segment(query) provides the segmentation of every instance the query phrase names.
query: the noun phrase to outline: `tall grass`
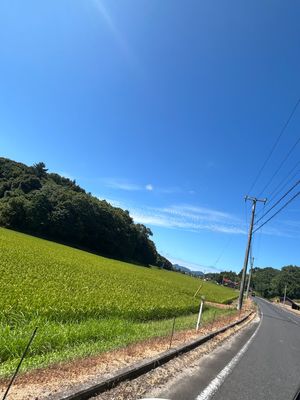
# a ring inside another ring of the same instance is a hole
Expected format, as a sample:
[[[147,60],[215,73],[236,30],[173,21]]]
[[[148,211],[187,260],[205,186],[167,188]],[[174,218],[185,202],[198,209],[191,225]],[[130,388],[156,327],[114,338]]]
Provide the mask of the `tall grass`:
[[[26,363],[26,369],[80,356],[93,354],[157,335],[164,335],[170,328],[170,322],[174,316],[178,316],[178,327],[189,327],[199,306],[199,299],[193,297],[200,284],[199,279],[168,271],[142,267],[98,256],[51,242],[0,228],[0,363],[0,375],[9,372],[22,352],[34,326],[40,327],[31,348]],[[206,296],[207,300],[225,303],[238,296],[233,290],[204,282],[200,294]],[[204,313],[204,320],[211,315],[208,307]]]

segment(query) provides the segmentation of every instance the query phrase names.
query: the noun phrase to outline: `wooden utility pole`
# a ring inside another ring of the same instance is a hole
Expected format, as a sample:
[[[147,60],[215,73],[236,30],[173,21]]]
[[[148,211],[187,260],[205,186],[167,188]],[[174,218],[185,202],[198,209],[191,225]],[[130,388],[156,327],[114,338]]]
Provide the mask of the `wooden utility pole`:
[[[249,230],[248,237],[248,241],[247,243],[245,255],[241,281],[240,286],[240,290],[238,304],[238,310],[242,309],[243,300],[243,296],[245,287],[245,281],[249,256],[249,253],[251,244],[252,236],[254,221],[256,205],[257,202],[261,202],[265,203],[267,199],[258,199],[254,197],[245,196],[245,201],[250,200],[252,201],[252,213]]]
[[[250,285],[252,272],[254,261],[254,257],[250,257],[250,269],[248,279],[246,294],[246,298],[248,298],[249,294]]]

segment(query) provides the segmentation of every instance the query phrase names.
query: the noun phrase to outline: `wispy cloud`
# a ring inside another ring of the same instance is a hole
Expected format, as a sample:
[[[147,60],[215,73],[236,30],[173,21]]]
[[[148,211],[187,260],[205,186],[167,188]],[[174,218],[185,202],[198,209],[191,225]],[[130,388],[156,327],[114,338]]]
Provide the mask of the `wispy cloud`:
[[[104,179],[103,181],[106,186],[115,189],[129,191],[137,191],[142,190],[145,188],[142,186],[137,184],[124,181],[117,180],[111,179]]]
[[[189,205],[175,205],[170,207],[162,209],[166,212],[170,214],[177,215],[183,217],[191,218],[194,220],[207,220],[214,221],[227,220],[231,220],[235,218],[230,214],[216,210],[210,209],[211,208],[200,207]]]
[[[275,236],[295,239],[296,238],[300,238],[299,231],[299,226],[297,227],[296,225],[292,226],[291,224],[285,223],[285,221],[281,221],[276,224],[276,226],[268,225],[264,226],[253,235],[257,235],[255,236],[262,234],[270,236]],[[254,226],[255,230],[256,226]]]
[[[173,186],[169,187],[157,187],[150,183],[143,183],[143,184],[131,182],[130,180],[119,179],[113,178],[102,178],[101,180],[104,185],[110,188],[118,190],[133,191],[146,191],[151,192],[155,191],[156,193],[165,194],[171,194],[183,192],[181,188]],[[188,191],[190,192],[194,193],[194,191]]]
[[[197,232],[205,230],[207,231],[224,233],[229,234],[245,234],[246,230],[242,222],[232,215],[216,210],[188,205],[175,205],[163,208],[147,207],[139,208],[135,207],[130,209],[131,215],[136,222],[163,227]]]
[[[150,191],[150,192],[154,190],[154,186],[150,183],[144,184],[138,184],[123,180],[109,179],[104,179],[102,180],[105,185],[105,186],[109,187],[113,189],[129,191]]]
[[[227,212],[210,208],[197,206],[189,204],[175,204],[165,207],[159,207],[139,206],[135,204],[126,204],[118,200],[111,200],[105,199],[114,206],[128,209],[134,221],[142,224],[167,228],[198,233],[204,231],[228,234],[229,235],[245,235],[248,231],[248,227],[243,220],[232,214]],[[299,238],[299,222],[291,220],[282,220],[274,226],[266,225],[254,235],[256,236],[262,234],[272,236],[291,238]],[[139,190],[145,190],[145,186],[139,186]]]

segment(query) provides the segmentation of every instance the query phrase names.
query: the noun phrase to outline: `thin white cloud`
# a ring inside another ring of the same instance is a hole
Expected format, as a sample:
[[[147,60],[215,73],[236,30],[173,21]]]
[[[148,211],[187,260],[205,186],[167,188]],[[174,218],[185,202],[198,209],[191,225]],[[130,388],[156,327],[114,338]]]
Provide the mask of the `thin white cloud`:
[[[203,207],[199,207],[190,205],[174,205],[164,209],[164,211],[171,214],[193,219],[194,220],[208,220],[213,221],[228,220],[232,220],[236,218],[230,214],[216,210],[211,209]]]
[[[229,214],[215,210],[204,208],[189,206],[178,206],[180,205],[163,208],[145,207],[141,208],[131,208],[130,210],[131,215],[136,222],[168,228],[178,229],[195,232],[206,231],[216,232],[230,234],[245,234],[246,230],[242,223]],[[194,213],[190,211],[194,209]],[[189,213],[185,210],[190,210]]]
[[[141,184],[133,183],[133,182],[126,180],[111,178],[102,178],[101,180],[104,184],[104,185],[113,189],[129,191],[146,191],[151,192],[155,190],[155,192],[163,194],[172,194],[182,192],[182,190],[178,187],[154,187],[153,183]]]
[[[118,180],[112,179],[104,179],[103,181],[106,186],[111,188],[114,189],[129,191],[137,191],[144,190],[144,186],[129,182],[125,181]]]
[[[268,226],[266,225],[256,232],[253,234],[256,236],[261,234],[271,236],[275,236],[295,239],[296,238],[300,238],[299,233],[299,229],[289,229],[291,228],[283,223],[279,225],[279,228],[275,228],[274,226]],[[254,229],[256,228],[255,226]]]
[[[130,210],[130,214],[134,221],[143,224],[198,233],[204,231],[234,235],[245,235],[248,231],[248,226],[242,220],[231,214],[226,212],[209,208],[186,204],[180,205],[171,205],[167,207],[161,207],[138,206],[134,204],[125,204],[119,200],[105,199],[115,207],[119,207]],[[291,220],[281,221],[278,227],[274,227],[267,225],[260,230],[254,235],[262,234],[272,236],[291,238],[299,238],[299,223]],[[138,186],[137,188],[132,184],[121,183],[120,185],[115,184],[114,187],[120,187],[124,190],[145,190],[145,186]],[[98,196],[99,200],[105,198]]]
[[[177,186],[165,187],[157,187],[150,183],[144,184],[140,184],[134,183],[128,180],[121,179],[115,178],[100,178],[101,182],[106,186],[116,190],[135,191],[146,191],[150,192],[154,191],[161,194],[167,194],[184,193],[183,189]],[[192,194],[196,193],[192,190],[189,190],[188,193]],[[174,213],[177,211],[174,209]]]

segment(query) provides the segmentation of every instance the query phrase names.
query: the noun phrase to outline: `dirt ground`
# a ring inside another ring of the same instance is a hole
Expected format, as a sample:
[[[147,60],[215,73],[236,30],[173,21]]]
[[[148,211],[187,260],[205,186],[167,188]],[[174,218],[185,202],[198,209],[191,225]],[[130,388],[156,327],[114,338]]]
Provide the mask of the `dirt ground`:
[[[171,381],[184,371],[190,371],[199,365],[199,359],[213,351],[217,347],[223,344],[227,340],[237,333],[250,323],[256,318],[255,312],[246,322],[223,333],[208,342],[193,350],[172,360],[166,364],[151,371],[131,381],[123,382],[115,388],[109,391],[103,393],[93,398],[93,400],[134,400],[144,398],[153,397],[148,393],[153,393],[153,390],[160,391],[157,389],[164,387],[166,383]]]
[[[168,349],[170,345],[170,337],[155,338],[128,346],[127,347],[104,353],[97,356],[76,360],[71,362],[58,364],[47,368],[37,370],[18,376],[7,398],[9,400],[49,400],[62,398],[62,393],[78,390],[96,384],[98,381],[109,377],[118,370],[131,365],[137,362],[154,356]],[[239,315],[223,317],[208,325],[202,328],[197,332],[194,330],[188,330],[175,333],[172,342],[172,348],[176,347],[198,337],[220,328],[239,319]],[[196,350],[199,352],[198,357],[203,352],[209,351],[228,337],[237,331],[242,328],[242,324],[218,336]],[[241,313],[240,318],[254,308],[249,301]],[[0,396],[3,395],[8,382],[7,380],[0,381]],[[129,399],[128,394],[123,397],[104,397],[110,395],[105,393],[101,399]],[[124,387],[121,383],[120,388]]]

